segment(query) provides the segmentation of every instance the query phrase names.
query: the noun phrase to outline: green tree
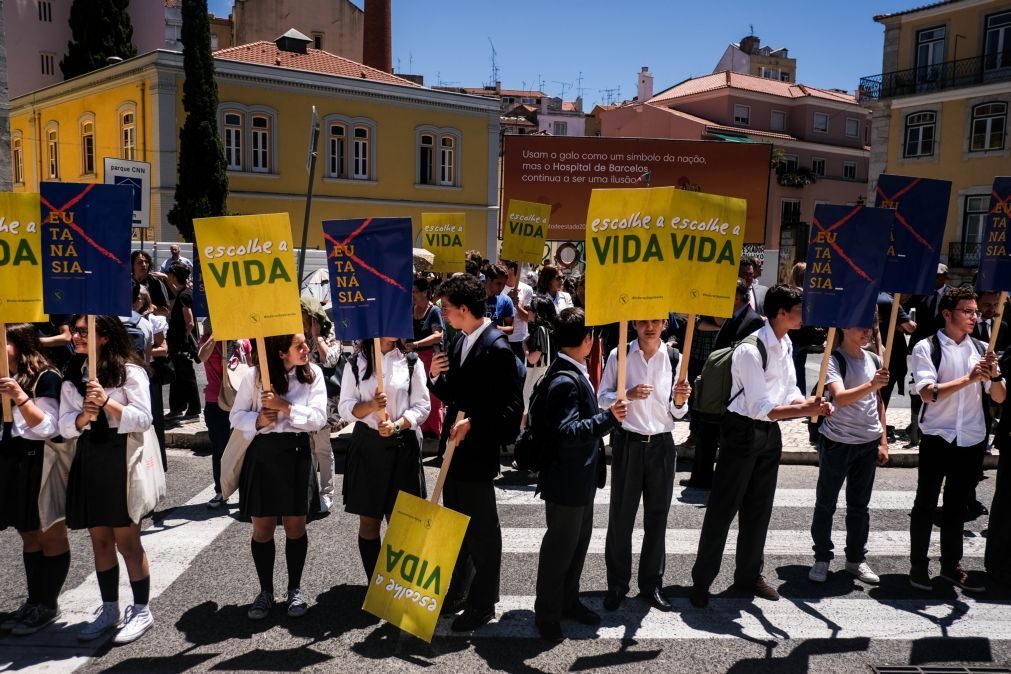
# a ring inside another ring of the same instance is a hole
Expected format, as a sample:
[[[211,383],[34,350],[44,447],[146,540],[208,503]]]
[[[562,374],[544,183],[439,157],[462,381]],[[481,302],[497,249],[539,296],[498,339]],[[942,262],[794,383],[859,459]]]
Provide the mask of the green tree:
[[[138,53],[132,43],[133,35],[131,20],[128,11],[129,0],[73,0],[69,21],[73,39],[68,44],[67,54],[60,64],[65,79],[76,77],[108,65],[107,59],[111,57],[130,58]]]
[[[184,65],[183,106],[187,117],[180,132],[180,148],[175,203],[168,216],[169,221],[178,229],[185,240],[194,241],[193,218],[220,216],[227,213],[228,184],[224,154],[217,127],[218,93],[215,78],[206,0],[182,0],[182,35]]]

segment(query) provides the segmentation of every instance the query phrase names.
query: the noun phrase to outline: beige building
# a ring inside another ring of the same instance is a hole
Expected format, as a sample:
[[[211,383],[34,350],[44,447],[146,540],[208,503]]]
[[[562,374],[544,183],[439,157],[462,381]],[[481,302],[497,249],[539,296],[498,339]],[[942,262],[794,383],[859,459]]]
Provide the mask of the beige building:
[[[359,62],[363,62],[364,12],[348,0],[235,0],[231,15],[232,35],[230,44],[224,44],[219,35],[219,48],[262,41],[272,41],[289,28],[294,28],[312,39],[312,47]]]
[[[750,35],[742,38],[739,43],[730,43],[713,71],[714,73],[727,71],[785,82],[797,82],[797,60],[790,57],[786,47],[776,48],[761,45],[759,36]]]

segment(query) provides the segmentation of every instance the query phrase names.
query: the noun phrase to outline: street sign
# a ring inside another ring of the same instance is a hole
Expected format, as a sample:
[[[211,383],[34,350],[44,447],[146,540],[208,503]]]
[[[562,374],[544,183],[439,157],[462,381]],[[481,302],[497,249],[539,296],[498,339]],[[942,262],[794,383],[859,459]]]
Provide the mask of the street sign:
[[[108,157],[104,158],[104,175],[106,184],[118,184],[130,186],[133,190],[133,210],[132,225],[134,229],[149,229],[151,225],[150,221],[151,167],[150,163]]]

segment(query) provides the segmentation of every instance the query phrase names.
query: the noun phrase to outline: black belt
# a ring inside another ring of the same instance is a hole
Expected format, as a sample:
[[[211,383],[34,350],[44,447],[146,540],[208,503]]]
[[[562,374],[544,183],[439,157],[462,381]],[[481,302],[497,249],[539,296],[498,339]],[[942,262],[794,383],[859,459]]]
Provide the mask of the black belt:
[[[665,437],[671,438],[672,431],[668,431],[646,435],[641,434],[621,429],[621,433],[631,439],[643,444],[650,444],[651,442],[658,441]]]
[[[748,423],[753,424],[759,427],[768,427],[778,424],[774,421],[767,421],[757,420],[747,416],[732,412],[727,412],[728,416],[736,417],[740,423]]]

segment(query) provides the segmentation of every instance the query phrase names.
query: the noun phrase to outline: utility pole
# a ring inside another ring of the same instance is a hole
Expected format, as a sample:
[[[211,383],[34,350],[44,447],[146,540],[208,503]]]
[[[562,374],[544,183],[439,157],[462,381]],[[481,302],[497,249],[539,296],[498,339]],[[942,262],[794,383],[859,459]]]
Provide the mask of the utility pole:
[[[0,191],[11,191],[13,182],[12,169],[11,143],[9,117],[10,111],[10,105],[8,87],[8,68],[6,50],[6,36],[3,15],[4,1],[0,0]]]

